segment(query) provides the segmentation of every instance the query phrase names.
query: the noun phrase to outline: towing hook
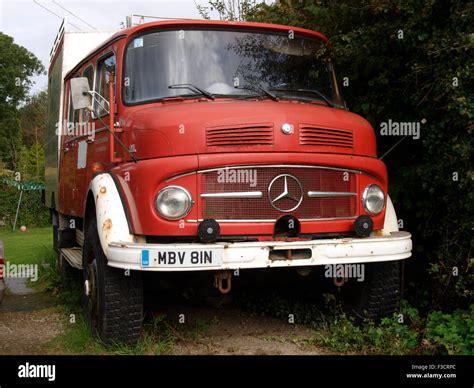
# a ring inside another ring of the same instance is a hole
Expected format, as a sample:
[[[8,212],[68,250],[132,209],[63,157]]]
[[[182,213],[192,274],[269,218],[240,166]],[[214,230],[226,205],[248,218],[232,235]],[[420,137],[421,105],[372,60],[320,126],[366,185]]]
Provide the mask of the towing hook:
[[[335,286],[338,287],[342,287],[348,280],[348,278],[340,278],[334,277],[333,280]]]
[[[231,291],[231,287],[232,271],[227,270],[225,271],[220,271],[214,274],[214,285],[222,294],[226,294],[230,292]]]

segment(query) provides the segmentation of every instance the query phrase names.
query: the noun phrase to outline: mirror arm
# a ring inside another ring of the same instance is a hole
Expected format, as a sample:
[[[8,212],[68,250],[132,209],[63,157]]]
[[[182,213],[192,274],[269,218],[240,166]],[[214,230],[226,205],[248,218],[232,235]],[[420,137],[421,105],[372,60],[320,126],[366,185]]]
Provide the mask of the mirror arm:
[[[103,108],[106,112],[108,115],[110,112],[110,103],[100,94],[94,91],[90,91],[88,92],[91,96],[93,100],[93,101],[97,101],[101,108]],[[106,105],[103,104],[105,103]]]
[[[109,140],[110,152],[109,156],[112,163],[118,163],[123,159],[115,157],[115,141],[127,152],[134,163],[137,163],[137,160],[133,154],[118,137],[116,134],[114,123],[115,117],[114,106],[113,81],[109,83],[110,101],[107,101],[103,96],[98,93],[94,91],[87,92],[93,97],[93,102],[96,101],[109,115],[109,122],[110,123],[106,124],[99,115],[97,118],[103,125],[109,133]],[[90,109],[92,113],[94,113],[94,109],[91,105]],[[107,108],[103,103],[104,101],[107,105]],[[110,78],[113,79],[113,76]]]
[[[121,161],[121,158],[116,158],[115,153],[115,138],[114,134],[115,130],[114,121],[115,123],[114,98],[114,92],[113,85],[114,73],[110,71],[109,76],[109,101],[108,106],[109,104],[109,130],[110,128],[109,137],[109,144],[110,160],[113,164]]]

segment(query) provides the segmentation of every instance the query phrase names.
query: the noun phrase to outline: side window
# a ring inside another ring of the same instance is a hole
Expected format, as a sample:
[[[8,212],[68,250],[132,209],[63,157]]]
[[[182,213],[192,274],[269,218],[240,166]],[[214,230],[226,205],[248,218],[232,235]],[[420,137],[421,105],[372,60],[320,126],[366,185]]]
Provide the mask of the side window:
[[[94,87],[93,79],[94,75],[94,70],[92,64],[85,69],[83,73],[83,77],[86,77],[88,80],[89,86],[92,90]],[[86,108],[82,109],[81,108],[80,120],[82,124],[88,123],[90,121],[91,117],[91,112]]]
[[[91,65],[85,69],[83,73],[83,77],[86,77],[88,80],[90,88],[93,89],[94,85],[93,84],[93,66]]]
[[[109,99],[109,86],[108,84],[110,75],[113,71],[115,78],[116,66],[116,58],[114,54],[103,59],[98,63],[97,68],[96,85],[95,90],[103,97],[108,101]],[[106,115],[106,110],[103,105],[108,105],[104,104],[103,100],[99,98],[99,101],[95,100],[94,110],[98,116]],[[115,83],[114,85],[114,98],[115,96]]]
[[[73,107],[71,90],[70,85],[70,80],[69,83],[69,107],[68,120],[67,135],[71,137],[75,135],[76,129],[76,128],[79,124],[79,110],[74,110]],[[78,77],[79,75],[77,74],[73,77]]]

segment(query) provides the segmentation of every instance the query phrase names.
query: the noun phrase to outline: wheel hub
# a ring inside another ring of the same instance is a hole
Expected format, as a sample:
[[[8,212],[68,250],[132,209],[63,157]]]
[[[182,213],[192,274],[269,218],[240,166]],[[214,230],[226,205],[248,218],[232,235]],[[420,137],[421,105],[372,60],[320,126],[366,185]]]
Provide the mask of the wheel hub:
[[[84,288],[87,299],[88,304],[92,322],[93,326],[95,325],[97,316],[98,306],[97,289],[98,279],[97,266],[97,262],[94,258],[91,263],[88,264],[87,278],[84,283]]]

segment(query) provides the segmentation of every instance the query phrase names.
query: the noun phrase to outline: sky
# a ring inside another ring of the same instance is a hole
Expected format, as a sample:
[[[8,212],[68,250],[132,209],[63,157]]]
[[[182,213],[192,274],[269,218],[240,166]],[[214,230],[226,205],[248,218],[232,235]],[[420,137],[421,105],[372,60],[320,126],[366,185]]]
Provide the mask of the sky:
[[[0,31],[14,38],[14,42],[26,48],[38,57],[47,70],[49,59],[49,54],[63,17],[67,17],[69,21],[79,28],[86,31],[92,29],[88,25],[76,18],[60,7],[62,6],[97,29],[102,30],[117,30],[121,28],[121,22],[125,23],[126,15],[136,14],[176,18],[201,18],[197,10],[196,4],[208,5],[208,0],[153,0],[143,1],[85,0],[81,1],[71,0],[34,0],[59,16],[54,15],[38,5],[32,0],[0,0]],[[46,89],[47,85],[47,79],[46,74],[33,79],[35,83],[31,91],[33,93]],[[216,14],[211,14],[212,18],[217,18]],[[71,27],[71,31],[75,31],[75,27]]]

